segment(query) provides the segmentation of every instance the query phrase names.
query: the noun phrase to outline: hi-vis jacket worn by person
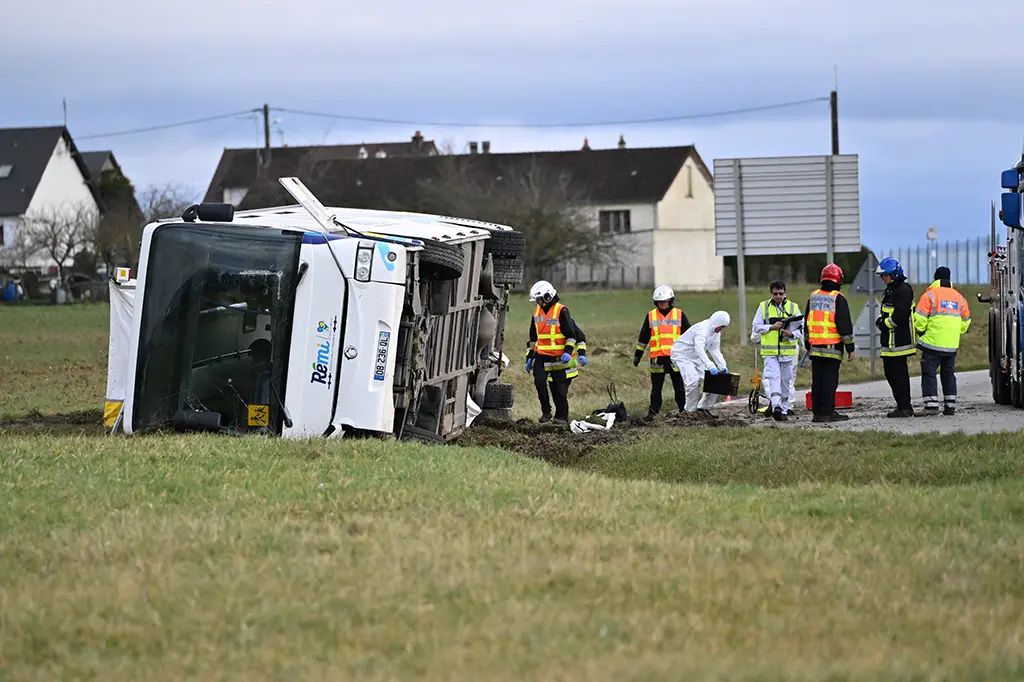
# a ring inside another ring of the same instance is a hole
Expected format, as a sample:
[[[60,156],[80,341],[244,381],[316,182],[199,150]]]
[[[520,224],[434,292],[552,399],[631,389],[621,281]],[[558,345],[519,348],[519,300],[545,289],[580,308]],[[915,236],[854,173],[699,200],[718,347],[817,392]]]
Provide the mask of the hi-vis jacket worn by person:
[[[530,327],[528,347],[528,358],[538,356],[543,361],[545,370],[550,371],[564,370],[570,366],[568,361],[562,362],[563,353],[572,353],[576,350],[575,328],[568,309],[560,303],[556,302],[546,312],[539,304],[535,307]]]
[[[807,303],[805,321],[805,346],[810,356],[841,360],[844,353],[852,353],[855,349],[853,337],[853,325],[847,299],[841,292],[834,288],[831,282],[824,282],[822,287],[812,292]]]
[[[678,338],[692,326],[684,313],[679,307],[671,307],[666,313],[655,307],[646,314],[638,335],[636,348],[637,360],[634,364],[638,362],[644,350],[649,346],[650,373],[661,373],[665,370],[663,363],[658,359],[670,357],[673,343]]]
[[[904,276],[895,278],[887,285],[882,299],[881,314],[876,325],[881,332],[880,341],[880,356],[885,357],[894,357],[916,355],[915,338],[911,317],[914,306],[914,292]]]
[[[959,348],[961,335],[967,331],[971,323],[970,309],[964,296],[951,286],[944,286],[936,279],[922,296],[913,314],[913,324],[919,335],[916,345],[922,349],[949,355],[956,354]]]
[[[783,304],[781,309],[772,299],[767,299],[760,304],[753,323],[753,330],[759,337],[759,349],[762,357],[795,357],[797,353],[797,346],[799,338],[799,331],[792,337],[787,337],[782,334],[782,330],[771,329],[772,319],[794,317],[801,315],[798,305],[792,301],[787,299]],[[798,330],[801,324],[797,321],[786,325],[783,329],[793,331],[792,327]]]

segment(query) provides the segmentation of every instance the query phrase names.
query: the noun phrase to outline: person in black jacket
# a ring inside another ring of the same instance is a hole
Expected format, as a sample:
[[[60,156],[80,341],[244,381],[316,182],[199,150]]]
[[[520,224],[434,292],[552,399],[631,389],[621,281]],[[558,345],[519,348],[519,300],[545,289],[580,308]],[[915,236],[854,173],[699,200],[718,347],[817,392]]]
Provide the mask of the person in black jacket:
[[[569,384],[566,373],[577,344],[575,333],[576,326],[567,307],[560,303],[556,290],[549,282],[542,280],[534,284],[530,292],[530,300],[537,304],[531,317],[525,370],[533,375],[542,414],[539,421],[567,424],[569,417],[568,390]],[[555,410],[552,418],[551,403],[553,401]],[[550,401],[548,395],[550,378]]]
[[[855,347],[852,320],[847,299],[840,291],[843,275],[841,268],[832,262],[822,269],[819,288],[812,292],[805,306],[804,334],[804,344],[811,361],[812,381],[811,397],[812,401],[813,423],[846,421],[849,417],[835,411],[835,396],[839,383],[840,368],[844,351],[851,361],[854,357]]]
[[[876,271],[886,286],[882,300],[881,313],[874,323],[880,332],[880,349],[885,377],[890,386],[896,405],[895,409],[886,414],[891,418],[905,418],[915,416],[911,400],[911,386],[908,363],[909,358],[917,353],[912,321],[912,314],[915,302],[914,293],[897,259],[889,257],[880,262]]]

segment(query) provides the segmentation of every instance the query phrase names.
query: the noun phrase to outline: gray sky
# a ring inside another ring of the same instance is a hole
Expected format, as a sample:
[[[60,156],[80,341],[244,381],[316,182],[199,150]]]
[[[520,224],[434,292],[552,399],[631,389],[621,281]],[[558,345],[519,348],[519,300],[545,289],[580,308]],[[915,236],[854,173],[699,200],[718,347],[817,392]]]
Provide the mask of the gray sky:
[[[273,143],[304,144],[401,140],[420,129],[427,138],[463,147],[469,140],[490,140],[493,152],[579,148],[586,136],[593,147],[612,147],[623,133],[629,146],[694,145],[710,167],[715,158],[829,153],[830,139],[827,102],[764,112],[654,124],[544,128],[487,126],[648,119],[753,107],[826,96],[833,85],[833,64],[839,67],[840,152],[860,155],[863,241],[874,248],[920,243],[932,224],[943,240],[987,234],[990,200],[999,198],[998,173],[1020,157],[1024,140],[1024,91],[1019,74],[1024,3],[977,0],[823,2],[819,0],[631,0],[525,0],[493,6],[468,0],[384,1],[341,10],[342,3],[310,0],[178,0],[158,5],[122,0],[93,3],[41,0],[5,9],[5,24],[16,27],[0,44],[6,99],[0,126],[58,124],[62,119],[61,97],[68,97],[69,128],[82,149],[112,149],[135,185],[186,183],[200,196],[208,184],[223,147],[262,145],[262,122],[254,115],[148,133],[87,139],[94,135],[270,106],[362,117],[416,121],[417,125],[374,123],[280,113]],[[444,127],[431,122],[466,122],[480,127]]]

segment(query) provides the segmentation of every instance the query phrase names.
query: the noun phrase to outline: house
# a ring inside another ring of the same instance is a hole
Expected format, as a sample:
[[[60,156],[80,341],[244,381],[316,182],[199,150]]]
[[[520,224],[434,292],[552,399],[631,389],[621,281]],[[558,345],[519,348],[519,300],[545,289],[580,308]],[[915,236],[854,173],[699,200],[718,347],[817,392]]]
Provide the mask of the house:
[[[316,146],[284,147],[270,147],[269,152],[264,148],[229,148],[224,150],[204,198],[205,202],[224,202],[238,206],[259,176],[266,156],[276,166],[296,166],[301,159],[314,155],[320,160],[385,158],[423,156],[434,156],[439,153],[434,141],[424,139],[417,130],[408,142],[388,142]]]
[[[620,235],[619,271],[630,284],[645,286],[668,284],[679,290],[718,290],[724,287],[723,258],[715,255],[713,176],[693,146],[627,148],[622,138],[615,149],[593,149],[587,140],[580,150],[518,153],[491,153],[487,144],[484,152],[458,156],[477,174],[499,182],[506,168],[525,161],[536,161],[565,174],[588,192],[585,209],[591,213],[596,231]],[[355,160],[340,159],[318,162],[314,176],[306,177],[298,157],[284,161],[273,159],[270,178],[298,175],[325,204],[357,208],[385,208],[411,204],[420,182],[435,176],[449,155]],[[266,183],[239,203],[239,210],[294,203],[277,183]],[[586,284],[587,268],[568,268],[555,278],[557,284]],[[216,178],[206,199],[216,200]]]
[[[37,269],[53,270],[56,264],[48,255],[40,252],[27,253],[17,247],[19,232],[32,222],[33,218],[57,210],[85,212],[98,216],[104,210],[98,187],[92,183],[89,168],[65,126],[0,128],[0,263]]]

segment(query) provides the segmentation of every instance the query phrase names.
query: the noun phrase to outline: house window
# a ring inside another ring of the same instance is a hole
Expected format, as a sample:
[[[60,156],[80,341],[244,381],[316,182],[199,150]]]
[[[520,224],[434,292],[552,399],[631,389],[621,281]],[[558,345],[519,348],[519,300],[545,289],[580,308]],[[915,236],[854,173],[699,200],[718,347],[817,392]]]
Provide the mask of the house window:
[[[609,234],[607,233],[620,234],[628,233],[631,231],[630,210],[603,210],[599,212],[599,228],[601,234]]]
[[[0,179],[9,177],[13,169],[13,165],[0,165]]]
[[[227,203],[237,207],[242,201],[247,193],[248,189],[243,187],[244,188],[224,188],[223,193],[223,199],[224,203]]]

